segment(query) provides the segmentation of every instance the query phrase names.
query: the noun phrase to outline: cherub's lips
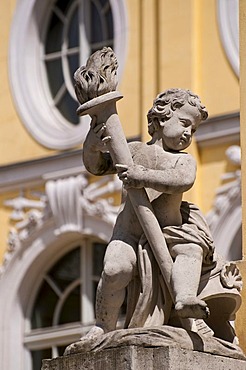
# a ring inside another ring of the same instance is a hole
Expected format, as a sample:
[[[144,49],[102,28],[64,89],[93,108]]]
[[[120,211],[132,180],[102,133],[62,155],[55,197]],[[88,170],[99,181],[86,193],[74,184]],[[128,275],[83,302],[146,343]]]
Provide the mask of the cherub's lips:
[[[181,143],[187,143],[189,139],[185,137],[181,137],[180,140]]]
[[[181,136],[180,141],[181,143],[185,143],[185,144],[189,143],[191,137],[189,136]]]

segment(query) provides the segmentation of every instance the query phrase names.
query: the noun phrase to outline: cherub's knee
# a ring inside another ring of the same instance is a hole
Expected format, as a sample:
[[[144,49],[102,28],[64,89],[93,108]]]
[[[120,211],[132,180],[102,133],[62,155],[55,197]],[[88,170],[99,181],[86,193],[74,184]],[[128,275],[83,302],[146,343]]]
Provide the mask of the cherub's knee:
[[[178,256],[185,256],[194,258],[199,260],[202,258],[203,254],[203,249],[200,245],[192,243],[189,243],[185,244],[180,244],[172,246],[170,249],[171,254],[173,258],[176,258]]]
[[[103,281],[109,285],[113,288],[117,287],[118,288],[122,288],[126,286],[130,281],[132,277],[133,270],[133,266],[128,262],[129,263],[125,262],[120,261],[122,262],[106,262],[104,268],[102,276]]]

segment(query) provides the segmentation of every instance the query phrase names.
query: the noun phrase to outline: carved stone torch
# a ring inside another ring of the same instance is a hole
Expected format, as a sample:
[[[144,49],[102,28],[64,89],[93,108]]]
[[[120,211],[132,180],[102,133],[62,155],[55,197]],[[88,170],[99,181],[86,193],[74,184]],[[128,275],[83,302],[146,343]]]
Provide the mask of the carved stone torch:
[[[87,62],[86,66],[81,67],[74,73],[76,97],[81,104],[77,110],[77,114],[81,116],[88,114],[92,117],[96,116],[96,120],[97,124],[103,123],[106,125],[105,136],[110,136],[110,140],[108,143],[108,149],[115,165],[120,164],[130,166],[134,163],[116,110],[116,102],[123,97],[116,89],[117,83],[117,71],[118,63],[112,48],[105,47],[91,55]],[[139,189],[129,188],[127,191],[133,207],[139,220],[140,224],[152,250],[168,289],[172,300],[174,301],[173,293],[171,287],[171,274],[173,262],[169,252],[160,226],[156,218],[151,204],[144,188]],[[190,330],[196,331],[196,327],[193,320],[187,319],[182,319],[183,327]]]

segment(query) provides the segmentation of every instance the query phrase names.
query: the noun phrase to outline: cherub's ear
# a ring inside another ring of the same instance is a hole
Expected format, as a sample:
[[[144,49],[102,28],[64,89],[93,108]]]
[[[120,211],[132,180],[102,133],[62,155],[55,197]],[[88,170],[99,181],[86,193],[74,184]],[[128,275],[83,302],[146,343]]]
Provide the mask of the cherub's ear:
[[[148,145],[155,144],[159,139],[159,135],[157,131],[155,131],[152,136],[151,140],[147,143]]]
[[[153,117],[152,122],[152,126],[153,124],[154,131],[158,131],[160,124],[160,119],[157,117]]]
[[[165,123],[165,119],[163,118],[158,120],[159,122],[159,126],[163,127]]]

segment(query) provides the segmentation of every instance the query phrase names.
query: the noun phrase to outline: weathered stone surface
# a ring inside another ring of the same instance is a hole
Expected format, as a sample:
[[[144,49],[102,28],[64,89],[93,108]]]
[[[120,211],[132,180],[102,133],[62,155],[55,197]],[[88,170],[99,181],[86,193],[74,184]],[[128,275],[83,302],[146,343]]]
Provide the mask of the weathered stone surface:
[[[105,254],[103,272],[98,286],[96,300],[96,325],[78,342],[67,347],[64,358],[44,361],[43,370],[84,369],[88,370],[111,369],[202,369],[221,369],[246,368],[245,357],[237,347],[236,333],[230,324],[241,304],[240,291],[243,280],[235,263],[223,261],[217,256],[208,226],[198,207],[182,200],[183,194],[193,186],[196,176],[196,161],[186,150],[190,146],[194,134],[200,124],[208,115],[198,96],[185,89],[169,89],[158,95],[148,113],[148,130],[153,139],[147,143],[135,142],[127,143],[116,109],[116,102],[122,95],[115,90],[117,85],[117,60],[112,50],[105,48],[91,55],[86,66],[75,72],[76,94],[81,105],[76,112],[80,115],[89,114],[92,120],[90,128],[83,146],[83,162],[88,171],[95,175],[117,174],[123,185],[124,202],[117,218],[112,237]],[[128,294],[126,319],[123,331],[116,331],[116,325],[127,289]]]
[[[99,352],[100,351],[115,348],[121,349],[123,347],[138,347],[151,348],[160,347],[181,348],[185,350],[190,350],[227,357],[246,361],[246,357],[238,345],[213,337],[204,335],[183,329],[165,325],[159,327],[124,329],[116,330],[96,337],[89,340],[83,340],[74,343],[67,348],[65,354],[70,356],[79,353]]]
[[[183,194],[193,186],[196,175],[196,163],[192,155],[184,151],[190,146],[194,134],[201,122],[207,119],[209,114],[197,95],[188,90],[175,88],[159,93],[147,115],[149,135],[153,138],[147,143],[137,142],[127,143],[116,108],[116,102],[123,96],[116,90],[118,61],[111,48],[104,48],[91,55],[85,67],[79,68],[75,75],[75,88],[80,107],[76,110],[79,115],[89,114],[92,119],[89,132],[83,145],[83,162],[88,171],[95,175],[117,174],[123,185],[124,202],[115,224],[113,234],[105,255],[103,272],[98,286],[96,298],[96,324],[82,341],[90,341],[105,333],[115,330],[121,307],[127,290],[128,301],[125,328],[135,328],[167,325],[181,327],[195,332],[206,329],[208,336],[213,335],[232,343],[237,343],[236,334],[229,322],[234,319],[242,300],[239,293],[242,284],[240,272],[235,264],[220,260],[214,251],[214,244],[207,224],[198,207],[191,203],[182,201]],[[197,325],[194,319],[204,320],[205,324]],[[67,354],[74,353],[72,347],[67,349]]]
[[[212,370],[231,370],[235,369],[240,370],[245,370],[246,366],[246,361],[240,360],[194,351],[187,350],[173,347],[160,347],[148,348],[133,346],[125,346],[127,347],[114,348],[96,352],[84,353],[61,357],[51,360],[44,360],[42,370],[145,370],[197,370],[201,369]]]

